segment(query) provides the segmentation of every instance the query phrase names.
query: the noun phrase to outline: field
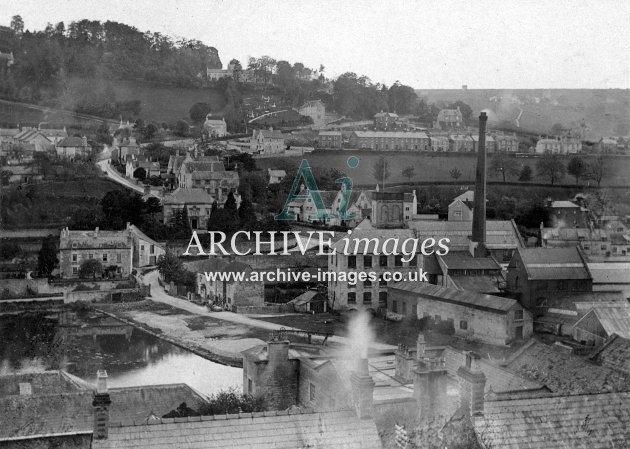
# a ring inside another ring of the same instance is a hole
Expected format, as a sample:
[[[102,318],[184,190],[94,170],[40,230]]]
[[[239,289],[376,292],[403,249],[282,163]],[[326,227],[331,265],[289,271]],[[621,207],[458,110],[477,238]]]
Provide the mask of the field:
[[[460,100],[472,107],[474,116],[478,115],[480,111],[487,110],[489,117],[489,127],[505,122],[527,131],[542,134],[549,133],[552,126],[558,122],[566,128],[577,130],[581,128],[580,124],[584,121],[585,139],[595,141],[604,136],[617,135],[626,136],[630,134],[630,89],[612,89],[603,90],[589,89],[536,89],[526,90],[506,89],[502,90],[492,89],[459,89],[449,90],[417,89],[416,94],[430,102],[454,102]]]
[[[55,182],[51,181],[28,185],[19,190],[15,188],[8,188],[3,192],[2,213],[2,221],[5,229],[52,228],[60,228],[66,225],[68,219],[77,208],[87,209],[97,207],[101,199],[108,191],[122,189],[118,184],[103,178],[89,178]]]
[[[423,153],[413,154],[392,152],[385,154],[390,165],[390,176],[385,185],[408,183],[445,183],[454,182],[449,173],[452,168],[457,168],[462,174],[457,182],[461,185],[474,184],[476,161],[476,156],[472,154],[445,154]],[[361,151],[322,151],[309,154],[306,158],[311,166],[325,169],[334,167],[340,170],[353,179],[354,185],[364,187],[373,187],[376,183],[373,173],[374,164],[383,153],[377,153]],[[602,182],[602,187],[619,186],[630,186],[628,175],[630,171],[630,157],[616,157],[611,165],[615,167],[613,171],[606,176]],[[256,162],[260,169],[277,168],[291,162],[297,167],[302,157],[259,158]],[[529,165],[532,169],[532,174],[536,173],[537,158],[520,158],[516,161],[521,165]],[[350,169],[347,164],[348,157],[353,155],[359,158],[358,168]],[[408,179],[402,175],[403,169],[411,166],[415,169],[414,177]],[[498,173],[492,173],[488,168],[488,181],[498,181],[503,180]],[[535,175],[532,182],[537,183],[548,183],[547,179]],[[574,178],[567,176],[564,180],[564,184],[574,184]],[[517,181],[514,177],[506,181]]]

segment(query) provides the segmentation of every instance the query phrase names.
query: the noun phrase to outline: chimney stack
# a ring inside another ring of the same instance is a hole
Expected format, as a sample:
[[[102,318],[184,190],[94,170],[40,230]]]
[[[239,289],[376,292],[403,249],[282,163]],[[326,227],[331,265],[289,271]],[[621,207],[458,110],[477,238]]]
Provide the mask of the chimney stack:
[[[483,253],[486,239],[486,143],[485,145],[486,134],[487,116],[485,112],[481,112],[479,119],[479,134],[477,154],[476,180],[474,196],[473,224],[472,229],[472,242],[477,243],[477,249],[476,254]]]
[[[107,373],[103,370],[99,370],[97,373],[97,383],[93,401],[94,416],[93,429],[93,438],[101,440],[108,438],[109,417],[109,408],[111,401],[107,387]]]
[[[359,358],[356,369],[351,375],[350,380],[352,388],[352,399],[357,415],[359,419],[368,419],[372,417],[373,413],[373,395],[375,383],[369,374],[367,358]]]
[[[483,372],[472,368],[473,358],[479,357],[471,352],[465,354],[466,359],[465,364],[458,369],[457,374],[460,380],[460,393],[461,407],[467,409],[471,416],[474,416],[483,414],[484,404],[484,397],[486,378]]]
[[[414,372],[414,397],[418,403],[420,416],[423,419],[441,414],[447,399],[447,372],[445,362],[441,354],[436,354],[431,351],[431,356],[426,352],[424,346],[424,339],[418,342],[418,348],[422,348],[423,354],[418,354],[418,362]]]

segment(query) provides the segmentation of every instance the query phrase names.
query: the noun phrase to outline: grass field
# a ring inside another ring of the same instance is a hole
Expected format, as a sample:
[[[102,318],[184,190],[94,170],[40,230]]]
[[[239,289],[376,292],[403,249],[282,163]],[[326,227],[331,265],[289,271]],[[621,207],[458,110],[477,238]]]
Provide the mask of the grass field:
[[[410,154],[406,153],[381,153],[341,151],[323,151],[310,154],[305,157],[312,167],[329,168],[337,168],[353,179],[354,185],[359,186],[372,186],[377,183],[373,175],[373,166],[381,155],[385,155],[390,165],[390,175],[385,184],[429,182],[441,183],[454,181],[448,172],[454,168],[459,169],[462,174],[457,183],[466,184],[474,183],[476,163],[476,156],[472,154],[461,154],[449,155],[429,153]],[[630,186],[630,157],[615,157],[610,164],[614,169],[602,180],[602,187],[615,186]],[[257,160],[258,167],[264,169],[277,167],[287,163],[299,164],[301,157],[282,157],[280,158],[266,158]],[[537,158],[522,158],[517,160],[519,165],[529,165],[532,169],[532,173],[536,173]],[[347,164],[348,157],[353,155],[359,158],[358,168],[350,169]],[[414,167],[415,174],[410,180],[403,176],[401,171],[410,166]],[[501,175],[491,172],[488,168],[488,179],[496,181],[502,180]],[[534,176],[532,183],[548,183],[547,178]],[[575,180],[570,175],[563,180],[563,184],[574,184]],[[516,181],[516,178],[508,178],[507,181]]]

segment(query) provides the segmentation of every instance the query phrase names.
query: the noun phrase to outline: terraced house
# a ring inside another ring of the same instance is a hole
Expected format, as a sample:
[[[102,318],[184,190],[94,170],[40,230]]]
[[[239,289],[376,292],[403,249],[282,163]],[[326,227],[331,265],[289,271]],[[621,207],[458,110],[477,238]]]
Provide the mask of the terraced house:
[[[374,131],[354,131],[349,138],[351,148],[392,151],[423,151],[429,149],[430,145],[430,140],[426,133],[420,132],[396,132]]]

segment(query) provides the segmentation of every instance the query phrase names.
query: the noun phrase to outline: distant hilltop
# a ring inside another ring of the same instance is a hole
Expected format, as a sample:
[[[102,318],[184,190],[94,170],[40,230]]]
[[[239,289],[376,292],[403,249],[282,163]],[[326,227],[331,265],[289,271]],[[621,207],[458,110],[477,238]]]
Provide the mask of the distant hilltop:
[[[630,136],[630,90],[625,89],[467,89],[415,89],[418,96],[426,101],[438,104],[459,101],[465,102],[472,108],[475,116],[484,109],[488,114],[490,121],[489,125],[523,130],[529,132],[547,134],[554,125],[567,129],[583,130],[584,139],[595,141],[606,136]]]

